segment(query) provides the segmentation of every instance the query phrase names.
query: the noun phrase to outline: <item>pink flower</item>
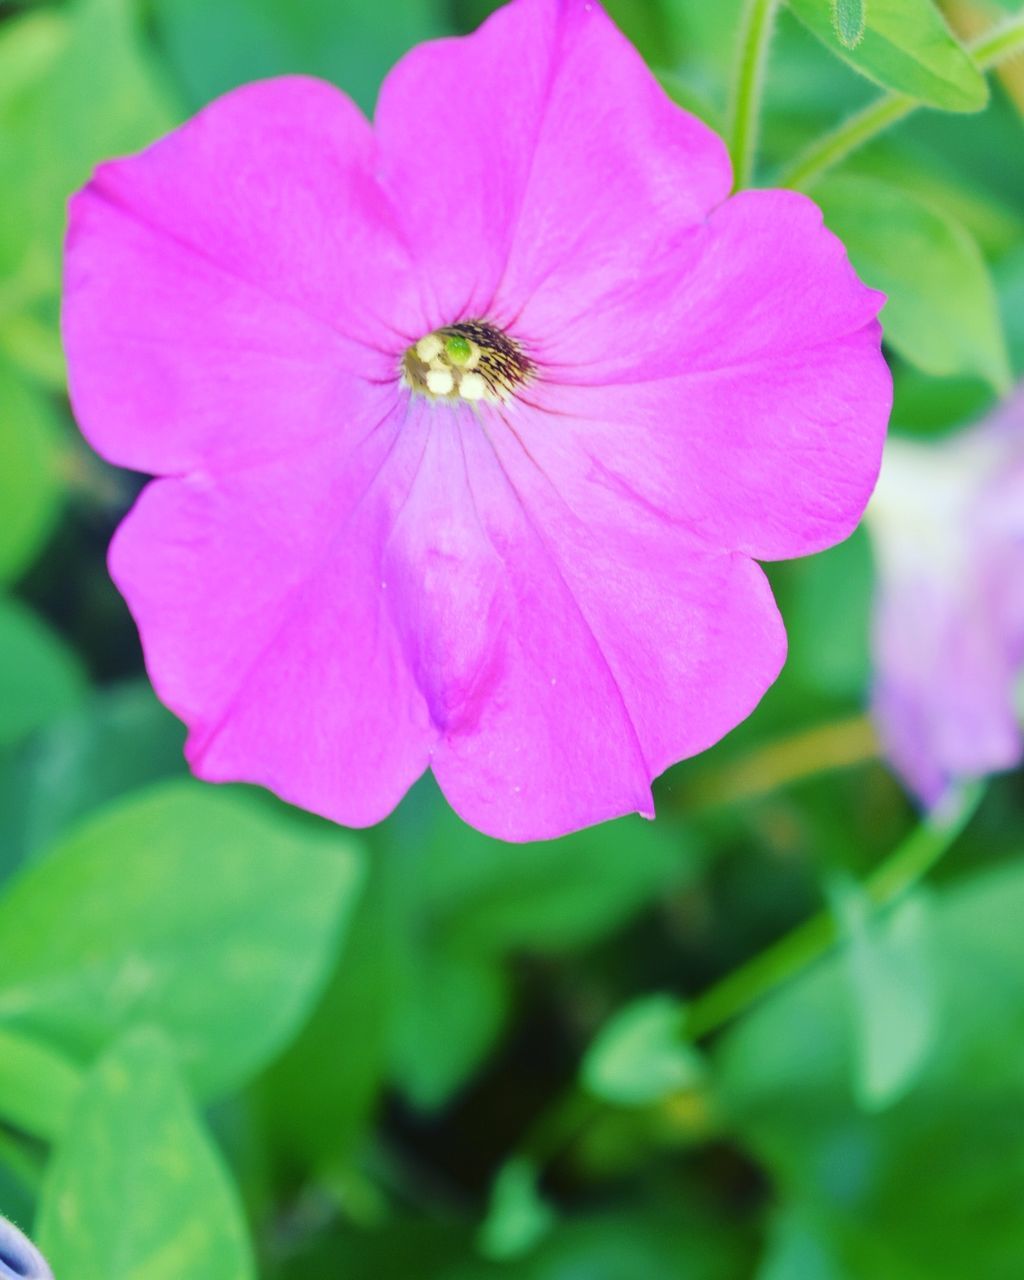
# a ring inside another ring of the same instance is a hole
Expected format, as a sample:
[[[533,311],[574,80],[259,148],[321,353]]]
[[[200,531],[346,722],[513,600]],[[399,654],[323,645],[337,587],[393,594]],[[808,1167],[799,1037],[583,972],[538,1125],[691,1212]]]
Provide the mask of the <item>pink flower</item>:
[[[353,826],[379,821],[428,766],[460,815],[486,832],[512,839],[547,837],[633,810],[652,815],[651,779],[672,763],[708,747],[751,711],[784,662],[785,632],[756,558],[802,556],[843,539],[857,523],[874,483],[890,401],[890,378],[879,352],[878,295],[862,286],[811,201],[787,191],[749,191],[733,197],[726,148],[703,124],[673,105],[597,4],[583,0],[515,0],[471,36],[416,47],[385,80],[372,129],[344,94],[320,82],[292,77],[239,88],[139,156],[104,165],[72,205],[63,325],[74,406],[86,436],[107,459],[155,475],[111,546],[111,570],[138,623],[156,691],[189,726],[188,760],[204,779],[257,781],[297,804]]]
[[[873,637],[875,668],[874,712],[884,748],[899,773],[928,809],[940,803],[953,783],[1017,765],[1024,749],[1013,692],[1024,665],[1024,386],[996,414],[976,427],[935,444],[890,440],[879,484],[868,518],[880,578]]]

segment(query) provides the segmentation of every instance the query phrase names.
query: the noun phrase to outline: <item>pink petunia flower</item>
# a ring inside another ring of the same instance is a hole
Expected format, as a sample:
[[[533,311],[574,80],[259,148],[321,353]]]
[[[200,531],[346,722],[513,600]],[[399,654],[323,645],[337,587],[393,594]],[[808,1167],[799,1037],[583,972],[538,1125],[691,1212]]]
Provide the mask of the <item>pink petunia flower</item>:
[[[1017,765],[1024,752],[1014,694],[1024,663],[1024,385],[991,418],[966,431],[932,444],[893,439],[887,444],[881,477],[867,517],[880,579],[873,633],[875,671],[874,712],[883,746],[895,767],[927,809],[941,803],[952,783]]]
[[[146,489],[112,543],[110,568],[138,623],[156,692],[189,725],[188,760],[203,779],[257,781],[293,802],[352,826],[379,821],[428,766],[457,812],[484,831],[510,839],[544,838],[634,810],[652,816],[651,780],[670,764],[709,746],[751,711],[782,666],[786,637],[757,558],[798,556],[832,545],[855,527],[874,484],[890,402],[890,378],[879,352],[879,295],[863,287],[812,202],[789,191],[750,191],[734,196],[723,142],[670,101],[598,4],[583,0],[514,0],[472,36],[418,46],[386,78],[372,128],[342,92],[315,80],[285,77],[232,91],[141,155],[104,165],[72,203],[63,323],[74,407],[86,437],[110,461],[162,477]]]

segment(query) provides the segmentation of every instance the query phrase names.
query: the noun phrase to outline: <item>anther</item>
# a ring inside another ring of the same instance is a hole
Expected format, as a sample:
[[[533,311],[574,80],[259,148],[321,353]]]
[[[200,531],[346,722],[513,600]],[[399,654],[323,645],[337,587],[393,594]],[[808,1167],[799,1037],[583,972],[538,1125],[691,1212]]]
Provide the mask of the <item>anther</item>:
[[[484,321],[472,320],[442,328],[423,337],[406,351],[402,364],[402,379],[411,389],[437,399],[502,402],[508,400],[533,373],[533,365],[517,343],[498,328]]]

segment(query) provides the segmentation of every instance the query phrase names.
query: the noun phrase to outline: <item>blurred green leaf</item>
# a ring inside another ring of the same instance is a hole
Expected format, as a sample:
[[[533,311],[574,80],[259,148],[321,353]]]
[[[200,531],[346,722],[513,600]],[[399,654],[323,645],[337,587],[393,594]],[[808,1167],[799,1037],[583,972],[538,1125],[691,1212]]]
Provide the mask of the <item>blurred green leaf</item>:
[[[776,1218],[766,1256],[757,1273],[756,1280],[846,1280],[845,1276],[837,1269],[827,1250],[811,1226],[795,1212],[789,1211]]]
[[[504,1026],[509,1000],[509,984],[503,967],[492,958],[452,954],[442,945],[417,946],[414,935],[400,959],[394,1018],[391,1026],[389,1062],[395,1079],[410,1102],[424,1111],[441,1107],[472,1074],[494,1044]]]
[[[948,111],[979,111],[989,99],[986,81],[963,49],[959,46],[932,0],[869,0],[862,39],[851,47],[840,38],[840,25],[834,21],[832,0],[789,0],[790,8],[828,48],[878,84]]]
[[[63,1133],[81,1082],[80,1074],[70,1062],[41,1042],[0,1027],[0,1118],[22,1131],[49,1140],[56,1139]]]
[[[510,994],[503,958],[513,951],[556,953],[590,944],[623,924],[656,894],[695,871],[694,847],[685,833],[668,825],[625,819],[554,841],[532,844],[508,844],[490,839],[460,822],[430,779],[425,779],[379,833],[380,855],[388,861],[388,926],[380,932],[391,939],[394,1008],[390,1036],[392,1073],[409,1099],[424,1110],[438,1107],[468,1079],[497,1039],[504,1025]]]
[[[59,430],[56,418],[44,396],[20,378],[0,353],[0,513],[0,583],[13,581],[28,567],[44,544],[54,524],[60,503],[59,450]]]
[[[368,5],[358,0],[221,0],[213,7],[205,0],[154,0],[154,13],[170,62],[195,107],[243,82],[269,76],[300,73],[319,76],[339,85],[369,113],[373,108],[379,84],[391,65],[417,41],[448,33],[441,0],[391,0],[385,5]]]
[[[718,1230],[709,1222],[694,1221],[683,1206],[673,1205],[668,1211],[655,1208],[646,1213],[613,1212],[561,1223],[530,1256],[515,1261],[512,1268],[496,1263],[471,1264],[443,1272],[444,1280],[499,1280],[500,1276],[523,1280],[705,1280],[735,1280],[750,1273],[741,1232]]]
[[[54,841],[71,823],[106,802],[150,782],[186,774],[183,752],[184,728],[157,700],[148,682],[140,680],[97,689],[67,714],[57,718],[0,758],[0,810],[4,815],[5,846],[0,853],[0,874]]]
[[[582,1082],[590,1093],[611,1103],[626,1106],[642,1106],[660,1101],[680,1091],[697,1087],[705,1081],[706,1071],[701,1057],[685,1038],[685,1007],[674,996],[654,995],[636,1001],[617,1012],[601,1030],[589,1048],[582,1065]]]
[[[395,1006],[395,926],[388,916],[381,858],[368,859],[367,883],[356,905],[350,926],[338,940],[330,978],[315,1008],[298,1035],[259,1083],[258,1096],[262,1120],[276,1150],[294,1167],[320,1170],[349,1158],[369,1120],[387,1073],[390,1029]]]
[[[37,1237],[57,1276],[85,1280],[254,1280],[255,1266],[241,1210],[221,1160],[203,1130],[178,1073],[170,1047],[156,1034],[142,1029],[124,1038],[97,1064],[77,1104],[70,1127],[55,1156],[47,1180]]]
[[[77,658],[37,615],[17,600],[0,596],[0,745],[13,742],[73,709],[85,697],[85,680]]]
[[[156,65],[147,58],[137,32],[137,11],[133,0],[77,0],[58,15],[30,13],[0,26],[0,68],[8,61],[29,66],[21,75],[0,82],[0,188],[4,193],[4,216],[0,233],[0,276],[16,274],[28,299],[58,289],[60,244],[68,195],[87,180],[93,167],[101,160],[137,149],[174,125],[176,112]]]
[[[931,952],[942,1031],[912,1090],[880,1114],[864,1114],[850,1081],[858,1053],[857,1027],[841,956],[821,965],[769,1000],[724,1037],[716,1052],[719,1092],[735,1128],[774,1174],[780,1193],[829,1244],[842,1276],[871,1276],[872,1280],[961,1280],[967,1275],[1010,1280],[1024,1251],[1024,1222],[1019,1211],[1019,1188],[1024,1178],[1024,934],[1018,926],[1024,912],[1024,867],[1018,861],[951,887],[937,896]]]
[[[682,828],[627,817],[553,841],[510,845],[484,836],[465,825],[436,794],[430,805],[432,815],[424,857],[409,868],[421,900],[436,918],[455,947],[494,954],[513,949],[560,951],[583,946],[622,924],[653,896],[695,871],[696,859],[692,837]]]
[[[867,19],[867,0],[831,0],[832,8],[832,16],[835,33],[841,45],[848,50],[855,49],[863,38]]]
[[[978,247],[967,231],[948,215],[938,213],[907,192],[871,179],[843,177],[827,180],[815,188],[815,200],[822,206],[828,226],[843,240],[854,265],[867,284],[885,291],[889,299],[881,315],[887,341],[907,360],[936,377],[968,372],[988,381],[996,389],[1005,390],[1010,381],[1009,363],[992,281]]]
[[[852,993],[857,1039],[855,1087],[860,1106],[870,1110],[889,1105],[913,1085],[923,1069],[936,1038],[937,1022],[932,963],[928,948],[930,922],[927,898],[920,892],[902,902],[882,920],[876,919],[868,896],[854,883],[844,881],[834,884],[831,897],[845,942],[844,954]]]
[[[539,1193],[537,1171],[529,1161],[515,1158],[500,1169],[493,1186],[487,1215],[479,1233],[480,1248],[485,1255],[496,1260],[509,1260],[520,1257],[532,1250],[550,1232],[556,1221],[556,1214]]]
[[[860,529],[846,541],[818,555],[782,567],[786,588],[784,611],[789,639],[788,665],[792,674],[804,687],[840,699],[861,702],[870,677],[869,628],[875,576],[867,537]]]
[[[67,835],[49,855],[21,872],[0,900],[0,1024],[46,1039],[83,1064],[127,1026],[150,1021],[172,1035],[191,1079],[203,1095],[218,1094],[246,1079],[286,1043],[308,1011],[329,966],[335,935],[349,913],[360,883],[360,863],[347,839],[304,819],[276,813],[259,798],[183,782],[166,784],[114,803]]]

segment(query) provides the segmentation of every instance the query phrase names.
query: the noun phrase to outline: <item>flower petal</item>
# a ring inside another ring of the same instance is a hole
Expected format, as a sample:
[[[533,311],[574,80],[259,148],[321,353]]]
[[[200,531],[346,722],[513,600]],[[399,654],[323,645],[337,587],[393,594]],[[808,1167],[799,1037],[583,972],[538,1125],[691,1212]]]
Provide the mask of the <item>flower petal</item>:
[[[435,735],[388,611],[380,570],[381,549],[419,461],[395,413],[345,456],[334,439],[291,460],[236,471],[215,479],[202,474],[151,483],[118,531],[111,549],[111,572],[138,622],[151,678],[160,697],[190,728],[187,753],[196,773],[211,781],[241,780],[263,784],[287,800],[354,827],[376,822],[387,814],[426,766]]]
[[[344,426],[379,394],[374,382],[392,378],[404,344],[424,330],[413,274],[393,226],[391,210],[372,176],[376,146],[368,123],[342,93],[314,79],[289,78],[252,84],[229,94],[140,155],[101,166],[92,181],[72,202],[66,259],[63,325],[73,403],[83,431],[97,450],[111,461],[152,473],[177,473],[197,466],[260,459]]]
[[[807,554],[838,542],[855,528],[875,482],[891,403],[891,378],[880,352],[880,329],[874,317],[882,298],[859,283],[838,240],[822,227],[820,212],[807,199],[787,192],[747,192],[717,210],[676,260],[672,275],[624,285],[600,310],[568,320],[560,333],[545,341],[542,379],[530,393],[537,403],[551,411],[559,435],[576,443],[576,464],[566,454],[564,468],[637,502],[648,504],[713,544],[765,559]]]
[[[472,825],[505,839],[544,839],[633,810],[652,815],[649,781],[669,764],[712,743],[748,713],[777,674],[786,648],[781,624],[760,569],[738,556],[708,553],[699,543],[646,517],[625,528],[599,499],[584,513],[571,512],[496,415],[440,414],[386,555],[389,597],[402,614],[399,624],[410,660],[442,736],[435,749],[433,769],[452,806]]]
[[[489,433],[494,447],[530,518],[544,528],[551,561],[570,591],[602,651],[628,709],[651,777],[678,761],[709,747],[749,714],[780,672],[786,649],[785,631],[761,568],[740,554],[717,552],[652,512],[599,486],[562,489],[558,475],[545,469],[545,461],[556,462],[555,451],[534,450],[534,443],[558,426],[525,412]]]
[[[532,526],[470,411],[437,406],[426,409],[429,436],[415,483],[397,521],[384,560],[389,599],[408,657],[440,734],[433,758],[433,771],[450,802],[463,818],[491,835],[514,840],[546,838],[631,811],[653,815],[648,772],[619,690],[596,640],[548,554],[542,534]]]
[[[396,66],[383,85],[374,124],[381,143],[382,180],[401,209],[411,246],[435,288],[436,325],[477,314],[506,322],[544,282],[553,294],[570,284],[575,305],[584,307],[616,278],[631,276],[657,245],[671,243],[729,193],[731,174],[725,146],[706,126],[670,102],[637,53],[594,0],[516,0],[493,15],[472,37],[438,41],[417,47]]]
[[[924,579],[913,582],[884,583],[874,622],[875,681],[872,706],[885,753],[926,807],[938,805],[953,782],[1016,766],[1024,748],[1012,697],[1019,661],[1008,636],[1003,635],[987,592],[999,584],[974,580],[955,583]]]

